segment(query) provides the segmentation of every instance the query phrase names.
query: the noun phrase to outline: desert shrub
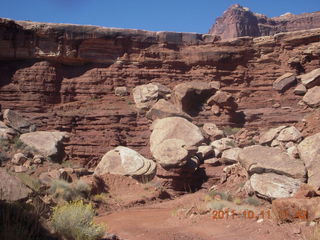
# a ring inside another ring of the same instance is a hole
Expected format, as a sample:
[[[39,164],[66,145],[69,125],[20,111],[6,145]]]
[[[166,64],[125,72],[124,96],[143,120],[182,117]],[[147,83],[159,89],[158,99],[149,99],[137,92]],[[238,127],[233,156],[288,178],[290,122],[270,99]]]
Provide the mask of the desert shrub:
[[[15,137],[13,140],[13,145],[15,149],[23,149],[25,146],[23,142],[18,138],[20,137]]]
[[[17,203],[8,203],[4,201],[0,201],[0,239],[7,240],[33,240],[52,239],[49,234],[42,226],[39,221],[39,217],[31,206],[25,204]]]
[[[228,136],[233,135],[237,133],[242,129],[240,128],[233,128],[229,126],[228,126],[224,128],[223,129],[224,133]]]
[[[42,185],[41,184],[40,180],[29,175],[25,173],[16,173],[15,176],[17,176],[23,183],[34,191],[37,192],[39,192]]]
[[[218,195],[219,195],[222,200],[231,201],[233,201],[233,196],[229,193],[225,192],[211,191],[210,191],[208,195],[212,198],[213,198]]]
[[[53,180],[51,183],[50,190],[49,188],[49,193],[53,195],[53,197],[59,201],[65,201],[69,202],[84,199],[88,197],[90,193],[91,189],[89,185],[81,180],[74,183],[69,183],[63,180]]]
[[[105,231],[103,226],[93,223],[93,218],[95,213],[91,204],[84,204],[81,200],[76,202],[72,202],[61,206],[54,207],[51,219],[51,223],[56,232],[64,237],[69,240],[95,240],[101,238],[104,234]]]
[[[254,197],[248,197],[243,201],[246,203],[253,206],[260,206],[261,204],[261,202],[259,201],[260,200]]]

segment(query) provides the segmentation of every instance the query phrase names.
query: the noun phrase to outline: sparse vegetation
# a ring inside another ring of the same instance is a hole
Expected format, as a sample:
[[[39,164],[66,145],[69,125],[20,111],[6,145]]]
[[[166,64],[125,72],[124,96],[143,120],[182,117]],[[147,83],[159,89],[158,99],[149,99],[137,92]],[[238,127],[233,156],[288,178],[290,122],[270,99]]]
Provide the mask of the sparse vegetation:
[[[208,195],[213,199],[217,196],[218,196],[223,200],[229,201],[233,201],[233,196],[229,193],[225,192],[211,191],[210,191]]]
[[[27,186],[33,190],[33,191],[38,192],[39,192],[42,185],[41,184],[40,180],[29,175],[25,173],[16,173],[15,175]]]
[[[53,180],[51,184],[49,191],[58,202],[64,201],[69,202],[88,198],[90,194],[91,189],[89,185],[86,183],[82,181],[78,181],[74,183],[69,183],[63,180]]]
[[[255,197],[248,197],[243,201],[246,203],[253,206],[260,206],[261,204],[260,200]]]
[[[233,128],[229,126],[228,126],[224,128],[223,129],[224,133],[228,136],[233,135],[240,131],[242,129],[240,128]]]
[[[67,239],[74,240],[96,240],[100,238],[104,235],[105,231],[104,226],[93,223],[93,218],[95,214],[94,210],[91,204],[85,204],[81,201],[76,201],[78,202],[73,202],[60,206],[55,207],[52,214],[51,221],[53,227],[57,233],[63,236]]]

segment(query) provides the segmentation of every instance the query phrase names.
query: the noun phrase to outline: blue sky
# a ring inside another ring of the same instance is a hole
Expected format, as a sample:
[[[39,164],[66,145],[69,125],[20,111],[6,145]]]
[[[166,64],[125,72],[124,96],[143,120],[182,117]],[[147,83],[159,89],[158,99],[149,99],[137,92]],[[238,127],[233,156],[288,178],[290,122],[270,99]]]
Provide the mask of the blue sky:
[[[167,31],[190,32],[206,33],[217,17],[221,15],[230,5],[237,3],[249,7],[252,11],[262,13],[268,16],[278,16],[287,12],[298,14],[305,12],[309,12],[320,11],[320,0],[280,0],[276,1],[266,0],[172,0],[86,0],[4,0],[1,5],[0,10],[0,17],[4,17],[19,20],[26,20],[48,22],[86,24],[112,27],[142,29],[156,31]]]

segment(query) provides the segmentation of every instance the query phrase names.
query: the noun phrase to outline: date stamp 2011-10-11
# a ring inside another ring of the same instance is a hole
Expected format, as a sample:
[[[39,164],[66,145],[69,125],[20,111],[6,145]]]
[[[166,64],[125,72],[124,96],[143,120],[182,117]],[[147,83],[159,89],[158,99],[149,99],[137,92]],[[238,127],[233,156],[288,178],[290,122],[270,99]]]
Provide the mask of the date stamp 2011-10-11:
[[[263,210],[256,212],[252,210],[237,211],[232,209],[228,209],[226,210],[214,210],[210,213],[212,214],[212,219],[216,220],[227,219],[233,219],[237,216],[241,217],[245,219],[271,219],[273,216],[271,210]],[[297,210],[297,211],[293,213],[288,211],[289,210],[284,210],[277,213],[279,218],[283,218],[281,219],[292,217],[297,218],[303,220],[307,220],[308,216],[308,212],[303,210]]]

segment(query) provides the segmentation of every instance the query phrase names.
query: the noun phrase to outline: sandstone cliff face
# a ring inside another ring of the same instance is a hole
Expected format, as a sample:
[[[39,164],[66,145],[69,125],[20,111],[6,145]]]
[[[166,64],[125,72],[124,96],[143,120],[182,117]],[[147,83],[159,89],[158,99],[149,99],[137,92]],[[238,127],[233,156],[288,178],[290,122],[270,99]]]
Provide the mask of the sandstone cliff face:
[[[208,106],[204,106],[195,119],[197,123],[214,122],[220,126],[229,125],[245,126],[250,128],[265,127],[286,123],[293,123],[301,119],[309,110],[297,104],[302,97],[294,95],[291,88],[282,95],[272,89],[272,83],[280,76],[287,72],[299,72],[309,71],[319,67],[320,52],[319,51],[320,30],[315,30],[278,34],[274,36],[255,38],[248,37],[227,41],[217,41],[216,37],[211,35],[165,32],[153,32],[73,25],[18,22],[6,19],[0,19],[0,103],[3,109],[8,108],[18,111],[35,122],[40,130],[59,130],[71,133],[71,138],[65,149],[70,158],[92,164],[110,149],[119,145],[127,146],[138,151],[146,157],[150,157],[149,147],[150,121],[136,111],[133,104],[132,96],[119,97],[114,95],[114,88],[126,85],[130,91],[137,85],[158,82],[172,88],[180,83],[193,80],[209,82],[220,81],[223,90],[231,93],[236,99],[240,111],[234,116],[227,115],[215,116]],[[273,107],[275,103],[280,104],[278,108]]]
[[[279,17],[269,18],[264,15],[251,12],[249,9],[236,4],[232,6],[226,11],[224,13],[222,17],[217,18],[216,23],[212,27],[209,32],[210,34],[219,35],[223,39],[227,39],[245,36],[250,36],[254,37],[261,36],[268,36],[283,32],[289,32],[294,31],[311,29],[320,28],[320,12],[309,13],[297,15],[289,14],[285,14]]]

